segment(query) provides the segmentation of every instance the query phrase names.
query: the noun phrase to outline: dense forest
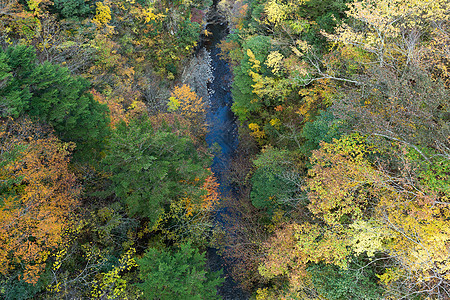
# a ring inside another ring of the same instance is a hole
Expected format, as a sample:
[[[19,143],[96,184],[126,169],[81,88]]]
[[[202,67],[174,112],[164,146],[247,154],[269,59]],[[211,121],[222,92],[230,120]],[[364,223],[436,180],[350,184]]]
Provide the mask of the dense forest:
[[[155,0],[0,0],[0,299],[222,299],[217,291],[229,275],[251,299],[362,299],[450,299],[450,1],[444,0],[257,0]],[[205,46],[213,34],[210,22],[225,23],[228,35],[219,43],[220,56],[231,69],[232,110],[238,125],[238,145],[220,179],[210,167],[221,148],[217,145],[208,146],[206,138],[211,129],[207,116],[210,106],[211,58]],[[228,272],[211,269],[207,249],[218,249]],[[229,193],[222,192],[225,185],[232,187]],[[217,226],[217,217],[226,227]]]

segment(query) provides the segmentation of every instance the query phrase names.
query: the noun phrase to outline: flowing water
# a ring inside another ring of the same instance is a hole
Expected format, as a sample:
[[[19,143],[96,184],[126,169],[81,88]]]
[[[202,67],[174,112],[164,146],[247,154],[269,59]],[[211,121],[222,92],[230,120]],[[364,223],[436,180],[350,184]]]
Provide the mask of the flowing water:
[[[210,108],[207,115],[207,120],[209,132],[206,138],[208,145],[211,147],[219,146],[221,151],[215,155],[211,168],[218,180],[220,185],[220,191],[223,197],[227,197],[231,196],[232,188],[226,179],[226,170],[228,170],[233,154],[237,147],[238,143],[236,118],[231,110],[232,101],[231,92],[231,86],[232,74],[226,61],[221,59],[219,55],[220,51],[218,44],[227,34],[227,24],[217,14],[215,7],[215,3],[211,16],[208,20],[207,30],[211,33],[204,42],[204,47],[210,52],[212,69],[213,80],[208,85],[210,93]],[[248,295],[241,290],[236,282],[230,277],[228,269],[223,258],[217,254],[216,249],[210,248],[208,251],[208,265],[214,271],[222,268],[224,272],[225,283],[218,290],[218,294],[224,299],[249,299]],[[214,223],[217,228],[221,228],[226,231],[228,227],[222,215],[227,214],[227,207],[221,207],[214,215]]]

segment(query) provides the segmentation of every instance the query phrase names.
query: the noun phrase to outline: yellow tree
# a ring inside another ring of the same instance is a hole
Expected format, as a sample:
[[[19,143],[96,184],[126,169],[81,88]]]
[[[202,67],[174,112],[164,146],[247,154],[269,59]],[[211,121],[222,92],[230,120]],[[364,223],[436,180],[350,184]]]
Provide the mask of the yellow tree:
[[[194,136],[203,137],[206,133],[206,102],[193,91],[191,89],[188,85],[183,85],[175,87],[171,94],[168,105],[168,109],[179,114],[183,117],[189,121],[192,132]]]
[[[450,37],[445,25],[450,21],[450,2],[446,0],[438,0],[434,1],[422,0],[360,0],[348,5],[347,15],[357,21],[353,26],[346,23],[336,28],[336,34],[332,35],[322,32],[326,36],[333,40],[356,46],[376,55],[378,61],[381,65],[388,63],[397,65],[414,63],[418,64],[425,57],[421,57],[426,44],[430,47],[448,57],[448,46],[438,50],[441,46],[450,43]],[[423,44],[427,40],[431,42]]]
[[[365,252],[369,257],[381,252],[390,260],[391,266],[380,276],[381,282],[386,285],[391,296],[397,299],[409,293],[421,293],[441,297],[450,291],[450,253],[447,248],[450,243],[450,217],[448,185],[443,182],[449,179],[444,176],[437,178],[448,189],[442,189],[437,193],[420,183],[419,173],[408,157],[411,151],[398,144],[393,144],[389,154],[392,159],[396,159],[400,165],[399,169],[383,168],[379,160],[377,164],[373,163],[373,158],[388,155],[385,151],[378,150],[367,142],[367,138],[354,134],[329,143],[322,143],[321,148],[313,152],[312,165],[307,183],[310,210],[334,230],[342,226],[341,234],[345,236],[352,251],[358,255]],[[448,169],[449,164],[448,160],[441,163],[441,168]]]
[[[69,157],[73,144],[63,143],[53,136],[50,131],[25,119],[15,122],[10,120],[2,123],[0,131],[0,176],[1,182],[0,193],[0,270],[1,274],[7,274],[14,269],[18,269],[20,278],[30,283],[36,283],[50,253],[64,242],[63,236],[70,223],[69,216],[78,203],[77,198],[80,193],[80,189],[77,185],[75,175],[69,171]]]
[[[322,143],[321,148],[313,152],[311,159],[312,166],[305,187],[310,202],[308,206],[311,216],[303,219],[301,224],[285,224],[276,230],[274,236],[263,245],[264,258],[258,272],[267,279],[287,279],[289,283],[289,294],[302,299],[309,299],[307,295],[313,295],[312,291],[317,290],[309,267],[316,264],[327,265],[349,274],[346,268],[352,265],[352,259],[361,257],[366,261],[360,268],[370,268],[376,266],[380,285],[385,285],[385,299],[408,299],[411,294],[421,294],[443,300],[450,291],[450,253],[448,249],[450,242],[450,220],[449,197],[448,178],[441,174],[435,177],[443,182],[434,185],[439,188],[434,191],[422,183],[417,169],[409,157],[412,150],[408,150],[400,144],[392,145],[389,153],[368,142],[366,137],[357,134],[353,134],[328,143]],[[398,170],[394,170],[392,161],[388,168],[384,168],[380,160],[383,156],[395,159],[400,166]],[[441,161],[441,168],[447,171],[450,166],[449,161]]]

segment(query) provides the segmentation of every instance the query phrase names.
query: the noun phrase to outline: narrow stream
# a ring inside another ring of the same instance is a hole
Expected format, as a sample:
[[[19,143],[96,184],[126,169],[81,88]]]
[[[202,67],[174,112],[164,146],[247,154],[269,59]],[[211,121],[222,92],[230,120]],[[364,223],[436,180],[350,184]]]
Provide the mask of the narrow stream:
[[[213,81],[208,86],[210,93],[209,99],[211,104],[207,116],[207,121],[209,128],[209,132],[206,138],[209,147],[214,147],[215,144],[220,146],[221,152],[215,155],[211,168],[218,180],[222,197],[231,196],[231,187],[225,177],[226,171],[229,167],[232,156],[238,145],[237,126],[235,117],[231,110],[232,101],[231,92],[231,85],[232,75],[227,62],[221,59],[219,55],[220,50],[217,46],[220,41],[226,37],[227,33],[227,24],[216,13],[216,1],[215,1],[213,12],[208,20],[207,30],[211,33],[208,40],[204,46],[210,53],[212,66]],[[224,271],[225,283],[218,290],[218,294],[224,299],[246,299],[250,298],[239,287],[233,280],[229,274],[228,269],[223,258],[216,253],[216,249],[210,248],[208,251],[208,265],[214,271],[222,268]],[[227,207],[221,207],[214,215],[214,223],[216,227],[222,228],[226,231],[228,227],[222,216],[227,213]]]

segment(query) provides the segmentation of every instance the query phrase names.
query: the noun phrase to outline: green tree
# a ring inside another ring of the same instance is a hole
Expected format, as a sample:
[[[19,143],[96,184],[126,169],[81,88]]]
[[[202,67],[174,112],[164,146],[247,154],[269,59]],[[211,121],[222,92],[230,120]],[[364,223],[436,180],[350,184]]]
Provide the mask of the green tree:
[[[251,57],[247,54],[252,53],[256,57],[253,59],[260,63],[264,61],[269,51],[270,43],[270,38],[265,36],[254,36],[256,37],[251,37],[244,43],[243,48],[246,53],[239,66],[235,67],[233,71],[234,75],[234,79],[232,88],[232,92],[234,101],[233,107],[233,112],[237,115],[240,120],[244,120],[248,119],[252,112],[256,111],[262,107],[262,103],[258,99],[257,95],[253,94],[253,90],[252,86],[254,82],[250,73],[254,64],[250,61]],[[262,73],[265,70],[263,66]]]
[[[199,253],[198,249],[194,248],[189,244],[183,244],[178,251],[172,252],[161,251],[153,248],[148,249],[143,258],[137,261],[140,269],[140,278],[143,282],[137,285],[143,292],[146,299],[219,299],[217,292],[217,288],[225,280],[219,276],[223,272],[208,272],[206,269],[206,259],[204,254]]]
[[[382,290],[381,287],[377,283],[378,279],[376,276],[373,265],[366,266],[367,262],[360,258],[355,258],[354,262],[351,262],[348,269],[343,269],[331,264],[320,263],[318,264],[312,264],[306,269],[310,275],[315,289],[322,295],[331,300],[344,300],[356,299],[373,300],[380,299]]]
[[[77,145],[77,149],[82,153],[94,149],[102,150],[105,138],[109,133],[108,123],[109,125],[108,110],[106,106],[95,101],[89,91],[90,83],[81,77],[72,76],[67,68],[62,67],[46,62],[42,64],[37,64],[35,49],[25,46],[9,47],[5,52],[0,52],[0,77],[2,81],[0,92],[0,113],[1,117],[28,115],[32,117],[36,117],[50,125],[54,128],[57,135],[64,141],[74,141]]]
[[[118,124],[110,140],[110,150],[103,161],[107,170],[111,172],[114,192],[127,206],[130,213],[135,216],[148,217],[152,226],[164,210],[173,201],[180,197],[187,197],[200,200],[204,192],[201,188],[205,179],[211,172],[206,169],[210,161],[208,157],[199,154],[190,139],[172,132],[173,128],[164,125],[157,130],[153,129],[151,122],[145,117],[131,120],[129,124],[122,122]]]
[[[92,12],[92,9],[89,4],[92,6],[91,1],[79,0],[54,0],[53,2],[55,10],[60,13],[62,17],[67,18],[73,18],[84,17],[88,14]]]
[[[313,122],[307,122],[303,128],[302,135],[306,140],[303,144],[301,150],[305,155],[310,155],[312,150],[318,149],[321,141],[329,143],[335,138],[337,139],[341,136],[342,125],[335,118],[331,112],[327,110],[328,111],[322,111]]]
[[[289,151],[281,150],[275,148],[267,147],[263,151],[253,162],[257,168],[251,179],[252,185],[252,189],[250,196],[253,205],[258,208],[267,208],[270,212],[276,207],[285,207],[290,205],[294,206],[298,202],[298,198],[300,191],[301,181],[292,159],[289,155]]]

